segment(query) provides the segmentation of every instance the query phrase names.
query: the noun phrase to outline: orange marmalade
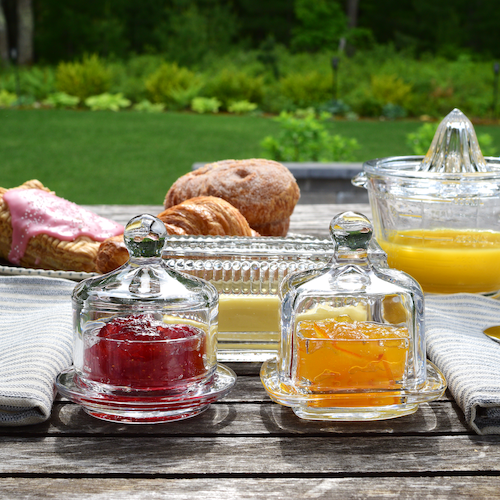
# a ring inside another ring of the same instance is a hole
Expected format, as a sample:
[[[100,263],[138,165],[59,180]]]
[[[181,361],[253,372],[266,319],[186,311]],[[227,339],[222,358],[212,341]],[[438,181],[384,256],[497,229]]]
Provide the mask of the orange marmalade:
[[[312,393],[324,393],[342,391],[352,391],[344,396],[337,394],[332,397],[332,401],[325,400],[310,404],[316,406],[378,406],[398,403],[398,398],[382,391],[400,389],[404,379],[408,356],[409,336],[407,328],[364,321],[353,321],[348,317],[339,319],[327,319],[323,321],[303,321],[299,323],[297,335],[297,362],[296,366],[297,386]]]

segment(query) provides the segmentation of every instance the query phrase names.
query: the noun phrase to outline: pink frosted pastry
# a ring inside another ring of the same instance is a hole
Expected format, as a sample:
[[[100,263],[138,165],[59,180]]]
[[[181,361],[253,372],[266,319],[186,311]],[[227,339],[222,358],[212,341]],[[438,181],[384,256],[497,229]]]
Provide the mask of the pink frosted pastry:
[[[92,272],[96,270],[95,259],[100,243],[110,237],[123,233],[123,226],[99,216],[75,204],[56,196],[36,180],[30,180],[18,188],[7,190],[0,187],[0,256],[18,266],[50,269]]]

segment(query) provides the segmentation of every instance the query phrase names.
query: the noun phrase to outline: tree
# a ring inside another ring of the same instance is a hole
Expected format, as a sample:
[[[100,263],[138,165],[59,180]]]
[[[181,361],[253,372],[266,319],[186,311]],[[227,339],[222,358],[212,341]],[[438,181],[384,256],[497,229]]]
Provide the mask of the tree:
[[[303,50],[316,51],[324,49],[335,49],[339,41],[346,32],[347,22],[346,16],[339,4],[330,0],[295,0],[294,9],[298,24],[293,30],[292,47],[296,50]]]
[[[17,24],[18,22],[17,43],[18,59],[17,61],[19,65],[29,65],[33,63],[34,56],[33,45],[34,23],[33,15],[32,0],[17,0]]]
[[[348,21],[348,27],[351,28],[357,28],[358,10],[359,0],[347,0],[347,8],[346,6]]]
[[[2,0],[0,0],[0,64],[8,64],[9,60],[9,54],[8,35],[6,18],[3,9]]]

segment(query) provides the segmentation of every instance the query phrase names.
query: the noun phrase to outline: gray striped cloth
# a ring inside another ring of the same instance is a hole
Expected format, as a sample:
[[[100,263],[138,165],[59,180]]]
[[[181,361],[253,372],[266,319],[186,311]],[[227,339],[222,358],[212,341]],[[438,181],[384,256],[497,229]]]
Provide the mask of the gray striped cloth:
[[[428,357],[443,373],[454,398],[464,413],[467,422],[473,430],[480,434],[500,434],[500,344],[483,335],[483,330],[491,326],[500,325],[500,301],[478,295],[466,294],[456,294],[439,296],[425,296],[425,307],[426,339]]]
[[[0,425],[28,425],[43,422],[49,418],[55,395],[54,382],[58,373],[72,363],[72,316],[71,293],[76,283],[69,280],[40,277],[8,276],[0,278]]]

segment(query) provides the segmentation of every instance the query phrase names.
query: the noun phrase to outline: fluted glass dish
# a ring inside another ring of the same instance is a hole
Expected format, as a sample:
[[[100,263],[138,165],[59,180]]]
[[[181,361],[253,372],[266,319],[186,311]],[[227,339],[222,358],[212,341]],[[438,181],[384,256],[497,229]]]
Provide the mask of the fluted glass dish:
[[[218,360],[222,362],[261,362],[276,355],[280,339],[280,300],[278,293],[281,280],[291,273],[321,268],[328,264],[334,256],[330,240],[301,236],[253,238],[247,237],[185,236],[169,236],[163,251],[163,257],[168,267],[209,281],[219,292]],[[386,255],[375,243],[370,249],[370,258],[384,264]]]

